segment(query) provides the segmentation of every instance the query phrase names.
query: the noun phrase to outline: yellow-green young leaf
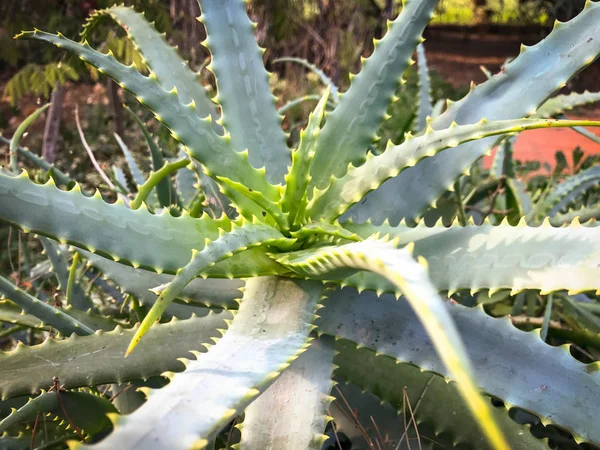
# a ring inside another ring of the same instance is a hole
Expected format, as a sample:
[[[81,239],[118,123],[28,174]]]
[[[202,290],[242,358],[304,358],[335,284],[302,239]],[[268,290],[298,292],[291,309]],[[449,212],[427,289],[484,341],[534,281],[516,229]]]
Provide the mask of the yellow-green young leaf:
[[[9,148],[10,154],[10,166],[13,173],[18,174],[18,168],[17,149],[19,145],[20,140],[30,125],[51,105],[49,103],[41,107],[36,110],[25,119],[17,128],[11,140]]]
[[[305,130],[301,131],[300,136],[300,143],[297,149],[292,153],[292,166],[285,179],[286,183],[285,192],[281,204],[282,211],[289,213],[288,220],[289,225],[298,224],[298,219],[302,217],[307,201],[306,197],[307,189],[310,179],[310,169],[315,153],[315,146],[329,95],[329,88],[327,88],[313,112],[309,115],[308,124]]]
[[[386,241],[368,240],[340,246],[334,246],[285,254],[278,260],[283,264],[307,276],[320,276],[341,268],[349,268],[371,271],[390,280],[407,299],[430,336],[440,358],[449,372],[452,379],[456,381],[459,391],[493,448],[506,450],[510,449],[491,413],[491,405],[483,400],[474,381],[470,362],[465,348],[445,305],[427,276],[427,266],[425,260],[415,261],[407,249],[397,249]]]
[[[334,220],[354,204],[359,202],[371,191],[376,189],[389,179],[397,176],[404,170],[416,165],[421,160],[432,157],[443,150],[456,147],[462,143],[491,136],[540,128],[563,127],[571,127],[581,125],[600,126],[600,121],[575,121],[542,119],[521,119],[515,120],[488,122],[484,120],[476,124],[460,126],[453,124],[448,128],[436,131],[429,127],[423,135],[414,138],[408,137],[402,145],[395,146],[390,143],[383,154],[376,156],[370,156],[364,164],[358,167],[351,166],[343,177],[333,179],[331,185],[324,191],[317,191],[307,208],[306,215],[312,219]]]
[[[234,227],[230,232],[222,233],[215,241],[208,241],[201,251],[193,251],[191,260],[184,268],[180,269],[175,277],[161,293],[149,312],[144,319],[132,340],[125,355],[129,355],[144,335],[161,316],[167,307],[194,278],[202,274],[217,263],[251,247],[257,247],[263,245],[268,245],[285,240],[278,230],[269,226],[261,224],[246,224],[239,227]]]

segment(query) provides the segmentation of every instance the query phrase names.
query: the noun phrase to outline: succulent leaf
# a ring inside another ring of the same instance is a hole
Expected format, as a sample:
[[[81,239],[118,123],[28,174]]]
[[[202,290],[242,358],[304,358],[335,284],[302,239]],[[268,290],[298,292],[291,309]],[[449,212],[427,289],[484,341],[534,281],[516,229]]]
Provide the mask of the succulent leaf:
[[[540,121],[529,119],[489,122],[483,121],[473,125],[454,126],[438,131],[429,130],[423,135],[408,139],[399,146],[390,145],[383,154],[370,157],[363,165],[356,167],[350,166],[347,173],[341,178],[333,178],[329,188],[314,195],[307,208],[307,216],[314,219],[334,220],[344,213],[348,208],[362,200],[368,192],[376,189],[389,179],[397,176],[404,170],[424,162],[420,160],[433,157],[442,150],[454,148],[462,143],[501,134],[540,128],[563,127],[582,125],[582,121],[559,121],[544,119]],[[354,217],[351,209],[349,217],[360,222],[363,217]],[[583,121],[588,124],[600,126],[600,122]]]
[[[240,412],[274,381],[287,366],[306,349],[312,316],[320,296],[321,284],[316,282],[307,282],[273,277],[252,279],[247,282],[240,309],[224,336],[204,354],[200,355],[196,361],[187,361],[187,371],[176,375],[165,388],[149,391],[148,401],[133,414],[119,418],[115,425],[115,432],[101,442],[89,447],[97,449],[112,449],[126,446],[131,449],[169,448],[174,450],[205,446],[236,414]]]
[[[557,183],[552,189],[542,200],[538,201],[528,217],[532,221],[539,223],[547,216],[554,216],[568,205],[580,195],[591,187],[597,185],[600,181],[600,166],[594,166],[569,177],[561,183]]]
[[[326,247],[310,251],[303,251],[287,254],[279,260],[284,264],[308,275],[319,275],[343,267],[349,267],[370,271],[387,279],[397,287],[398,291],[403,293],[425,328],[446,368],[456,382],[460,393],[493,448],[502,449],[509,448],[491,413],[491,406],[483,401],[473,380],[471,366],[464,346],[445,305],[438,296],[427,275],[426,260],[414,261],[408,249],[397,249],[388,243],[374,240],[369,240],[335,247]]]
[[[536,114],[537,117],[545,117],[543,118],[554,117],[563,114],[563,113],[579,106],[587,105],[596,102],[600,102],[600,92],[592,92],[586,91],[582,93],[572,93],[565,95],[558,95],[549,99],[537,109]]]
[[[19,155],[37,167],[45,171],[54,179],[57,184],[70,187],[76,182],[72,178],[63,172],[54,165],[47,162],[26,148],[17,146],[16,150]],[[12,141],[0,135],[0,143],[9,144]]]
[[[488,394],[503,399],[506,408],[519,407],[536,414],[545,423],[556,423],[572,432],[578,441],[600,442],[599,429],[593,425],[596,420],[597,398],[600,393],[600,374],[597,363],[586,365],[574,359],[566,346],[554,347],[546,344],[540,339],[538,331],[528,333],[515,328],[508,318],[499,319],[490,317],[480,308],[469,308],[449,303],[447,309],[464,340],[469,343],[467,348],[480,388]],[[376,351],[377,355],[386,355],[398,361],[413,364],[422,370],[436,373],[446,377],[452,377],[439,358],[422,324],[418,321],[408,302],[390,295],[378,296],[371,292],[357,293],[355,289],[346,288],[329,294],[316,324],[323,333],[339,337]],[[506,383],[507,379],[520,380],[514,383]],[[378,325],[373,329],[372,320]]]
[[[117,410],[108,399],[92,394],[81,392],[60,391],[60,403],[55,392],[45,392],[36,397],[4,419],[0,421],[0,434],[23,421],[34,421],[38,413],[47,414],[60,417],[72,422],[78,428],[87,434],[94,435],[102,431],[113,428],[111,423],[106,414],[116,414]]]
[[[333,384],[332,378],[334,353],[332,340],[325,336],[312,342],[310,346],[264,393],[251,403],[244,413],[244,421],[241,426],[241,435],[240,450],[249,449],[263,449],[267,450],[294,449],[321,450],[326,437],[323,432],[329,419],[329,405],[332,398],[329,394]]]
[[[81,254],[95,267],[102,271],[104,276],[115,283],[123,292],[135,296],[142,304],[151,305],[156,301],[157,295],[149,290],[157,290],[157,286],[165,286],[173,280],[174,276],[167,274],[158,274],[146,270],[129,267],[80,249]],[[178,297],[187,303],[208,308],[238,309],[238,300],[241,296],[241,290],[245,282],[240,280],[218,279],[209,279],[195,278],[180,293]]]
[[[229,178],[235,181],[242,181],[274,201],[279,199],[279,190],[268,183],[262,173],[251,167],[243,153],[236,152],[232,147],[228,136],[222,137],[216,134],[211,125],[211,120],[198,118],[195,109],[181,102],[176,91],[166,92],[153,77],[143,77],[135,68],[122,65],[111,56],[103,54],[86,45],[76,43],[62,36],[38,31],[22,33],[19,38],[37,39],[51,43],[75,54],[88,63],[115,79],[124,88],[132,92],[140,102],[152,110],[159,120],[170,128],[174,137],[186,146],[190,154],[204,165],[209,171]]]
[[[297,149],[292,153],[292,166],[285,180],[286,189],[281,204],[282,211],[289,213],[288,222],[290,226],[299,224],[297,219],[301,219],[306,205],[307,188],[310,181],[310,168],[315,155],[315,145],[319,134],[320,126],[324,116],[325,110],[329,95],[329,89],[327,89],[321,98],[314,111],[309,115],[308,124],[305,130],[300,133],[300,143]]]
[[[0,211],[0,220],[6,221],[29,231],[35,232],[136,266],[141,266],[160,272],[164,270],[173,273],[189,261],[193,249],[203,249],[205,239],[216,239],[220,229],[231,229],[228,218],[212,219],[206,215],[195,219],[188,216],[174,217],[167,214],[156,216],[143,209],[134,211],[119,203],[111,204],[105,203],[99,195],[89,198],[82,195],[78,187],[68,192],[59,190],[50,185],[38,185],[29,181],[26,172],[17,178],[0,173],[0,193],[2,197],[2,207]]]
[[[428,260],[431,280],[438,290],[454,292],[467,289],[473,292],[483,289],[497,290],[509,289],[515,294],[526,289],[540,290],[544,294],[562,290],[573,292],[594,291],[600,289],[598,262],[600,252],[592,244],[599,239],[600,227],[579,226],[578,222],[563,228],[555,228],[546,222],[541,227],[527,227],[522,220],[518,226],[510,226],[506,221],[496,227],[486,223],[480,226],[471,225],[464,227],[454,225],[449,228],[439,225],[430,228],[422,224],[414,228],[359,225],[346,225],[348,229],[365,238],[372,234],[388,235],[399,238],[398,245],[415,244],[414,253]],[[342,283],[364,289],[392,292],[394,287],[389,284],[385,285],[378,279],[367,273],[353,275]]]
[[[559,24],[548,37],[535,46],[524,48],[518,58],[506,66],[504,71],[474,88],[465,98],[453,104],[430,125],[437,130],[447,128],[453,122],[463,125],[475,123],[483,118],[490,120],[501,120],[514,119],[535,114],[537,107],[545,102],[548,97],[563,86],[570,78],[595,60],[600,51],[600,39],[595,38],[600,32],[600,2],[588,1],[583,12],[569,22]],[[410,219],[419,217],[427,207],[454,184],[456,178],[464,172],[493,146],[495,139],[488,138],[466,144],[424,161],[381,186],[367,197],[366,201],[353,207],[350,213],[355,219],[363,222],[370,218],[378,224],[388,219],[393,226],[403,218]]]
[[[17,148],[19,147],[19,143],[22,137],[25,133],[28,128],[51,104],[47,104],[37,109],[27,117],[24,121],[20,123],[12,137],[9,147],[10,165],[12,172],[16,173],[19,171],[18,166],[18,153]]]
[[[52,265],[52,270],[56,276],[59,288],[65,295],[68,286],[69,276],[67,265],[63,253],[59,250],[57,245],[52,241],[44,237],[40,237],[40,241]],[[86,296],[79,283],[75,282],[73,286],[72,299],[72,304],[76,309],[85,310],[93,306],[91,300]]]
[[[86,335],[93,334],[94,330],[81,323],[63,311],[37,299],[13,284],[0,275],[0,293],[1,293],[20,307],[27,313],[36,317],[45,323],[57,329],[63,334],[68,336],[74,333],[80,335]]]
[[[126,106],[126,110],[132,115],[139,126],[151,152],[152,163],[154,172],[158,172],[165,164],[164,157],[161,150],[156,143],[143,122],[136,113]],[[161,206],[166,207],[178,203],[177,193],[173,188],[170,181],[167,177],[159,182],[156,188],[156,194]],[[178,159],[182,159],[186,155],[180,155]]]
[[[128,147],[122,139],[117,133],[114,133],[114,136],[124,156],[128,166],[129,171],[136,186],[141,186],[146,182],[146,178],[139,167],[132,154]]]
[[[131,342],[124,356],[128,356],[144,335],[161,316],[167,307],[193,279],[205,273],[207,269],[226,259],[251,247],[266,246],[285,240],[278,230],[269,226],[261,224],[244,224],[243,226],[237,227],[226,233],[221,234],[218,238],[212,241],[208,241],[202,251],[193,251],[191,260],[186,266],[179,270],[174,278],[160,294],[154,303],[151,309],[142,322]]]
[[[237,151],[247,150],[250,163],[257,168],[265,167],[267,180],[275,184],[282,183],[290,162],[290,154],[281,125],[281,120],[276,111],[274,98],[269,87],[268,76],[262,61],[262,53],[253,36],[254,27],[246,13],[246,3],[239,0],[198,0],[202,10],[201,20],[207,28],[208,37],[205,43],[211,52],[212,60],[209,67],[214,73],[217,81],[218,93],[217,97],[222,109],[222,123],[231,135],[231,143]],[[222,171],[216,174],[250,185],[244,178],[234,179]]]
[[[379,420],[375,423],[382,433],[393,433],[404,434],[405,429],[402,423],[410,423],[413,416],[420,435],[424,443],[428,425],[435,431],[428,437],[439,443],[447,443],[445,448],[467,448],[482,450],[490,448],[480,430],[472,421],[454,383],[450,383],[443,377],[410,364],[402,363],[387,355],[381,355],[369,348],[356,346],[353,342],[344,339],[336,340],[336,375],[365,391],[376,395],[378,401],[390,404],[399,415],[394,414],[387,423]],[[492,413],[511,448],[523,450],[549,450],[548,444],[532,435],[527,425],[519,425],[509,417],[508,411],[503,408],[493,408]],[[339,388],[344,397],[351,407],[356,409],[360,420],[368,419],[360,410],[366,407],[357,397],[350,386],[340,383]],[[488,403],[490,398],[484,398]],[[404,442],[408,440],[405,435]]]
[[[137,13],[133,8],[122,6],[114,6],[104,10],[96,11],[95,15],[109,15],[122,26],[135,44],[137,49],[143,56],[147,65],[156,76],[162,88],[166,91],[170,91],[174,86],[177,90],[179,99],[182,103],[187,105],[193,101],[196,109],[196,113],[199,118],[204,118],[211,115],[215,131],[222,135],[222,129],[216,122],[218,116],[215,105],[208,96],[206,90],[197,79],[197,74],[193,72],[189,66],[166,41],[164,37],[146,20],[143,14]],[[156,171],[161,167],[155,167]]]
[[[427,125],[427,118],[432,116],[431,80],[430,79],[424,45],[422,43],[417,46],[417,57],[419,81],[418,109],[415,126],[415,131],[418,132],[426,129]]]
[[[374,141],[377,128],[381,125],[390,101],[400,82],[402,74],[411,63],[411,56],[429,20],[438,1],[434,0],[412,0],[405,3],[400,15],[392,22],[388,22],[388,30],[381,41],[376,42],[375,49],[369,59],[365,61],[361,72],[355,76],[348,91],[341,95],[339,103],[328,117],[327,122],[317,140],[317,149],[311,171],[310,187],[326,188],[332,175],[339,177],[344,176],[349,164],[358,165],[363,163],[367,155],[367,148]]]
[[[227,310],[216,313],[210,313],[205,317],[171,322],[153,327],[140,344],[137,351],[124,360],[123,355],[136,329],[125,330],[119,327],[110,332],[98,332],[89,336],[75,336],[59,341],[48,339],[44,343],[30,347],[21,345],[6,353],[0,352],[0,372],[3,382],[0,388],[0,400],[20,395],[36,393],[52,385],[52,379],[55,375],[66,389],[112,383],[120,383],[136,379],[146,379],[152,376],[157,376],[167,371],[181,371],[185,366],[176,358],[189,357],[191,348],[203,349],[201,345],[222,334],[216,330],[226,328],[226,320],[230,320],[232,316]]]

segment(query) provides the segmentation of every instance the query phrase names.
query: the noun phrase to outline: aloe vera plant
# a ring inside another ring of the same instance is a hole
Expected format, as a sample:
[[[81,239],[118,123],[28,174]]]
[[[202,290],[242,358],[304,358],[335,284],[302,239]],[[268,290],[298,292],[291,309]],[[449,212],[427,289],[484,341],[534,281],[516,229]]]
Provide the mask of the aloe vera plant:
[[[87,27],[108,14],[124,27],[151,71],[148,77],[87,45],[37,30],[17,37],[48,42],[73,53],[115,80],[166,125],[192,161],[166,164],[140,185],[133,202],[106,203],[100,195],[84,196],[78,185],[67,191],[56,188],[53,177],[45,186],[30,182],[27,172],[0,171],[0,220],[67,245],[139,303],[152,306],[134,330],[97,320],[98,310],[55,309],[1,277],[0,290],[12,303],[1,304],[0,312],[19,326],[58,329],[65,338],[51,338],[37,346],[22,346],[0,355],[0,396],[7,402],[48,389],[56,376],[64,390],[124,383],[162,375],[170,380],[163,388],[140,387],[147,398],[133,413],[119,415],[104,405],[115,430],[104,439],[93,429],[70,442],[71,448],[213,448],[220,431],[243,413],[239,448],[322,448],[332,398],[344,390],[332,390],[334,378],[350,383],[401,410],[407,389],[420,406],[415,421],[434,424],[433,437],[478,448],[547,448],[548,443],[508,418],[507,409],[518,407],[570,432],[577,442],[600,443],[596,417],[600,383],[596,364],[581,364],[564,349],[547,346],[536,334],[516,330],[507,320],[490,318],[481,308],[470,309],[443,300],[439,292],[508,290],[575,293],[600,290],[598,227],[573,224],[562,227],[498,224],[409,225],[399,219],[415,220],[480,157],[487,153],[499,135],[546,127],[600,125],[596,122],[531,118],[548,97],[600,54],[600,3],[588,2],[584,11],[569,23],[557,23],[551,35],[533,48],[523,48],[519,58],[432,120],[428,94],[421,95],[418,123],[426,126],[376,155],[369,151],[437,0],[407,1],[349,87],[326,113],[330,92],[326,89],[302,133],[297,149],[289,150],[244,2],[236,0],[199,0],[219,93],[211,100],[192,72],[141,14],[121,5],[97,12]],[[149,193],[177,169],[183,184],[204,175],[201,197],[215,197],[204,214],[197,214],[199,201],[180,202],[180,216],[144,206]],[[0,431],[4,432],[35,406],[24,405],[0,421]],[[162,315],[178,316],[187,307],[186,319],[157,324]],[[19,153],[18,136],[11,141],[14,170]],[[223,198],[235,208],[237,217],[226,216]],[[502,400],[506,408],[493,408],[489,395]],[[74,260],[67,284],[72,285],[78,259]],[[443,413],[444,404],[453,409],[452,417]]]

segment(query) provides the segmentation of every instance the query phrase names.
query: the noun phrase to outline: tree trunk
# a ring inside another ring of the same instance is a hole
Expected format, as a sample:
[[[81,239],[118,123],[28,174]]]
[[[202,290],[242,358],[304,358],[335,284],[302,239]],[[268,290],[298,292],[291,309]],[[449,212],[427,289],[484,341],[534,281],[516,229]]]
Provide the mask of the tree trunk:
[[[51,99],[51,103],[45,125],[42,147],[42,158],[49,163],[54,163],[56,156],[60,125],[62,116],[65,87],[57,83],[56,83],[52,92]]]
[[[115,131],[119,136],[124,137],[123,116],[124,118],[123,110],[123,106],[120,99],[117,84],[112,80],[108,80],[107,85],[107,93],[109,98],[110,108],[112,116],[114,123]]]

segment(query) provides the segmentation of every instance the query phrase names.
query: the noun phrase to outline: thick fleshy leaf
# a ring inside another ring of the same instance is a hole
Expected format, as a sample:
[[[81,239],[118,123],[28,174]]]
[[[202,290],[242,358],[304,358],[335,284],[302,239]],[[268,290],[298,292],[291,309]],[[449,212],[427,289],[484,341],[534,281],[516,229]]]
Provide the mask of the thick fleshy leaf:
[[[368,146],[375,140],[377,130],[385,118],[387,108],[400,82],[403,73],[411,62],[411,57],[432,14],[438,0],[412,0],[406,2],[399,16],[392,22],[388,22],[388,30],[382,40],[376,41],[373,53],[363,64],[361,72],[352,79],[352,83],[348,91],[341,95],[339,103],[328,117],[327,122],[317,140],[317,150],[311,172],[311,187],[322,189],[328,186],[332,174],[339,178],[345,174],[349,164],[359,165],[366,159]]]
[[[154,172],[158,172],[165,164],[165,159],[161,150],[156,143],[153,136],[149,132],[146,126],[136,113],[126,106],[126,108],[130,113],[139,126],[150,150],[152,163]],[[156,194],[159,202],[162,207],[167,207],[172,204],[177,204],[179,200],[168,177],[159,182],[156,188]],[[186,156],[180,154],[178,159],[181,159]]]
[[[73,333],[80,335],[86,335],[93,334],[94,330],[81,323],[63,311],[37,299],[13,284],[0,275],[0,293],[1,293],[20,307],[27,313],[36,317],[46,324],[58,329],[64,335],[70,335]]]
[[[71,177],[63,172],[54,165],[47,162],[28,149],[18,146],[16,149],[18,155],[40,169],[44,170],[55,180],[57,184],[69,187],[75,183]],[[10,144],[11,140],[4,137],[0,134],[0,142],[6,144]]]
[[[165,388],[149,391],[147,402],[133,414],[118,419],[115,424],[115,432],[99,443],[88,448],[101,449],[113,449],[125,446],[131,449],[188,449],[195,446],[201,448],[223,427],[273,382],[280,374],[306,347],[313,313],[321,293],[321,284],[273,277],[248,280],[240,309],[224,336],[204,354],[198,356],[198,360],[187,362],[185,372],[176,375]]]
[[[554,226],[559,226],[570,223],[577,219],[578,220],[583,223],[595,219],[600,219],[600,206],[596,205],[596,206],[587,207],[578,210],[574,210],[561,214],[557,214],[550,219],[550,223]]]
[[[337,341],[336,349],[340,351],[335,361],[341,367],[335,372],[342,381],[334,389],[337,399],[331,408],[337,431],[351,437],[354,445],[366,445],[365,436],[373,443],[372,448],[411,450],[421,449],[440,450],[457,448],[463,450],[490,450],[480,431],[473,422],[453,383],[449,383],[442,377],[430,372],[422,372],[419,368],[409,364],[398,363],[394,359],[379,355],[367,348],[356,349],[350,341]],[[527,425],[520,425],[513,421],[504,408],[495,408],[491,411],[513,450],[550,450],[546,440],[539,440],[532,435]]]
[[[9,428],[23,422],[34,422],[38,413],[61,417],[76,426],[79,430],[91,435],[112,428],[112,424],[106,415],[111,413],[116,414],[117,410],[109,400],[98,395],[81,392],[75,392],[61,391],[59,401],[56,392],[45,392],[34,398],[0,422],[0,434],[11,429]]]
[[[136,186],[140,186],[145,183],[146,179],[134,158],[133,155],[125,143],[122,139],[118,134],[114,133],[114,136],[124,156],[131,175],[134,183]]]
[[[206,27],[208,36],[205,43],[211,52],[212,60],[208,68],[214,72],[216,78],[218,91],[217,97],[222,109],[222,124],[231,135],[231,143],[237,151],[248,150],[249,161],[254,167],[266,169],[267,180],[274,184],[281,184],[291,162],[291,157],[281,125],[281,120],[276,111],[274,98],[270,90],[267,73],[262,62],[262,53],[253,36],[254,27],[246,13],[246,3],[239,0],[198,0],[202,10],[201,20]],[[226,173],[216,173],[230,178]],[[237,180],[249,184],[241,178]]]
[[[545,424],[554,423],[573,432],[577,440],[596,443],[600,442],[600,429],[594,425],[598,422],[596,411],[600,393],[600,375],[598,362],[587,366],[571,357],[568,347],[552,347],[542,342],[537,331],[528,333],[516,329],[507,318],[498,319],[490,317],[480,308],[471,308],[450,304],[447,308],[464,341],[468,343],[467,349],[480,387],[483,391],[502,400],[507,408],[516,406],[535,413]],[[425,330],[406,301],[390,295],[379,297],[371,292],[358,293],[355,289],[346,288],[330,293],[316,323],[321,332],[349,340],[376,351],[377,355],[383,355],[447,377],[452,377],[438,356]],[[385,399],[392,394],[392,386],[380,386],[378,393]],[[507,379],[519,380],[508,384]]]
[[[597,185],[600,181],[600,166],[594,166],[569,177],[562,182],[555,185],[552,189],[542,200],[538,201],[528,217],[531,221],[539,223],[548,215],[554,216],[572,202],[580,195],[586,191],[591,187]]]
[[[418,86],[419,91],[418,102],[418,109],[415,126],[415,131],[418,132],[425,129],[427,125],[427,118],[432,116],[431,85],[424,45],[422,43],[417,46],[417,56],[419,81]]]
[[[536,108],[554,92],[564,86],[568,79],[592,62],[600,52],[600,39],[595,38],[600,32],[600,3],[588,1],[582,13],[568,23],[558,23],[548,37],[535,46],[523,48],[519,57],[506,66],[503,71],[475,88],[462,100],[449,106],[447,110],[432,123],[433,129],[445,129],[454,121],[462,125],[475,123],[483,118],[490,120],[503,120],[529,116],[536,113]],[[393,226],[403,218],[412,219],[420,216],[426,207],[435,202],[445,190],[451,189],[456,179],[493,146],[495,139],[489,138],[460,146],[424,161],[393,179],[389,180],[375,191],[368,195],[365,201],[353,207],[349,214],[358,222],[364,222],[370,217],[374,223],[382,223],[387,217]]]
[[[173,217],[168,214],[154,215],[143,209],[132,211],[122,203],[109,204],[104,202],[99,194],[89,198],[81,194],[79,186],[68,192],[59,190],[50,185],[38,185],[29,181],[26,172],[18,177],[11,177],[0,173],[0,193],[2,197],[2,207],[0,211],[0,219],[29,231],[38,233],[133,265],[145,267],[159,272],[164,270],[173,273],[189,261],[193,249],[199,250],[204,247],[204,240],[217,238],[220,227],[228,230],[230,226],[228,218],[216,220],[205,215],[199,219],[187,216]]]
[[[585,123],[600,126],[600,122],[574,121],[557,121],[549,119],[536,120],[522,119],[516,120],[488,122],[482,121],[474,125],[459,126],[452,124],[449,128],[437,131],[430,128],[422,135],[414,138],[409,137],[401,145],[395,146],[389,141],[388,147],[383,154],[375,156],[371,154],[365,163],[358,167],[350,167],[342,178],[333,178],[329,187],[324,191],[317,191],[307,208],[307,216],[313,219],[323,219],[330,221],[340,216],[352,205],[361,201],[368,192],[376,189],[387,180],[397,176],[404,170],[421,163],[423,159],[432,157],[443,150],[453,148],[465,142],[501,134],[541,128],[560,127],[568,127]]]
[[[52,328],[41,320],[31,314],[25,313],[21,307],[9,300],[0,300],[0,322],[10,323],[27,327],[47,330]],[[97,330],[112,331],[118,326],[122,324],[108,317],[99,315],[89,311],[82,311],[69,306],[64,308],[64,312],[80,323],[84,324],[94,331]]]
[[[323,433],[329,418],[328,409],[332,398],[329,394],[333,384],[332,378],[334,353],[332,340],[326,337],[312,342],[310,347],[261,395],[244,411],[244,423],[241,426],[241,441],[238,447],[242,450],[262,449],[267,450],[296,449],[321,450],[326,437]]]
[[[80,253],[95,267],[101,271],[106,278],[112,281],[125,293],[130,294],[137,298],[142,304],[151,305],[156,301],[158,295],[149,290],[160,290],[159,286],[165,286],[173,280],[174,276],[167,274],[161,274],[141,269],[132,268],[94,254],[81,250]],[[237,309],[239,305],[237,299],[241,298],[241,289],[245,283],[241,280],[217,279],[210,279],[195,278],[181,292],[177,298],[193,305],[216,308]]]
[[[173,279],[160,294],[137,330],[125,355],[129,355],[144,335],[161,316],[164,311],[193,279],[205,273],[211,267],[216,265],[219,261],[229,259],[234,255],[252,247],[266,246],[286,240],[277,229],[263,224],[243,224],[242,226],[234,227],[228,232],[220,234],[218,238],[207,242],[204,248],[199,252],[194,250],[190,261],[186,266],[179,270]]]
[[[299,273],[310,276],[321,275],[344,268],[350,268],[369,271],[384,277],[396,286],[398,292],[403,293],[426,330],[452,379],[456,381],[460,393],[493,449],[509,449],[491,413],[491,405],[484,402],[480,396],[473,379],[471,366],[465,348],[445,305],[437,294],[427,275],[427,268],[425,260],[415,261],[407,249],[397,249],[389,243],[375,240],[369,240],[350,244],[289,253],[280,258],[282,264],[287,265]]]
[[[211,118],[201,119],[197,116],[193,102],[185,106],[180,100],[175,89],[169,92],[165,91],[154,77],[144,77],[133,67],[128,67],[119,63],[113,56],[103,54],[86,45],[74,42],[61,35],[55,35],[35,30],[37,31],[21,33],[18,38],[36,39],[48,42],[75,54],[80,58],[113,78],[124,88],[132,92],[140,102],[152,110],[156,117],[171,129],[172,135],[186,147],[190,154],[205,166],[211,175],[217,174],[236,181],[242,181],[275,202],[279,199],[279,189],[269,184],[261,171],[252,168],[247,159],[247,155],[235,151],[228,136],[221,137],[213,130]]]
[[[306,206],[307,189],[310,179],[310,168],[314,158],[316,141],[320,130],[320,125],[324,116],[326,103],[329,96],[329,90],[326,90],[315,109],[309,116],[307,128],[300,132],[300,143],[297,149],[292,153],[292,166],[288,174],[285,178],[286,184],[286,189],[281,204],[282,211],[289,213],[288,219],[288,223],[292,225],[298,222],[297,217],[301,218]]]
[[[198,117],[204,118],[210,115],[213,119],[216,131],[223,131],[215,122],[218,118],[215,105],[209,98],[205,89],[197,79],[197,74],[192,71],[189,66],[166,41],[164,37],[145,18],[143,14],[138,13],[132,8],[121,5],[94,12],[89,20],[94,20],[99,15],[109,15],[122,26],[135,44],[138,51],[142,54],[147,65],[156,76],[162,88],[166,91],[170,91],[174,86],[177,90],[179,97],[183,104],[188,104],[194,100]]]
[[[598,102],[600,102],[600,92],[593,92],[585,91],[582,93],[573,93],[565,95],[558,95],[549,99],[537,109],[536,116],[541,117],[554,117],[559,115],[576,107]]]
[[[40,240],[44,248],[44,250],[52,265],[52,270],[56,276],[59,286],[63,293],[66,294],[69,278],[69,274],[65,258],[63,254],[58,248],[55,242],[41,236]],[[72,303],[75,308],[82,310],[87,310],[93,305],[90,299],[85,294],[79,283],[75,281],[72,290]]]
[[[52,385],[54,376],[58,377],[61,383],[66,389],[112,383],[122,383],[129,380],[142,379],[160,375],[166,371],[181,371],[185,366],[176,358],[189,357],[192,349],[202,349],[201,345],[222,334],[217,330],[226,328],[226,320],[231,320],[231,312],[223,311],[217,314],[211,313],[205,317],[171,322],[153,327],[140,345],[137,352],[124,359],[123,355],[136,329],[126,330],[119,327],[110,332],[98,332],[89,336],[72,336],[68,339],[59,341],[49,339],[39,345],[29,347],[21,344],[15,349],[6,353],[0,351],[0,377],[3,381],[0,385],[0,400],[26,394],[32,394],[48,388]]]
[[[466,289],[474,292],[483,289],[497,290],[510,289],[515,294],[525,289],[541,290],[542,294],[563,290],[574,292],[600,290],[600,252],[595,243],[600,241],[600,227],[580,226],[576,223],[564,228],[554,228],[547,222],[540,227],[527,227],[522,220],[516,228],[505,222],[498,226],[493,226],[487,223],[480,226],[471,225],[464,227],[454,225],[449,228],[439,225],[430,228],[422,224],[415,228],[360,225],[346,225],[349,229],[364,237],[374,234],[397,236],[400,244],[415,243],[414,253],[423,257],[428,261],[430,277],[438,290],[453,292]],[[365,289],[391,292],[394,287],[367,273],[361,273],[348,278],[343,283]]]
[[[24,120],[20,123],[12,137],[9,147],[10,165],[11,171],[16,174],[19,170],[18,159],[18,153],[17,148],[19,147],[19,143],[22,137],[26,132],[28,128],[50,105],[49,103],[37,109],[32,113]]]

